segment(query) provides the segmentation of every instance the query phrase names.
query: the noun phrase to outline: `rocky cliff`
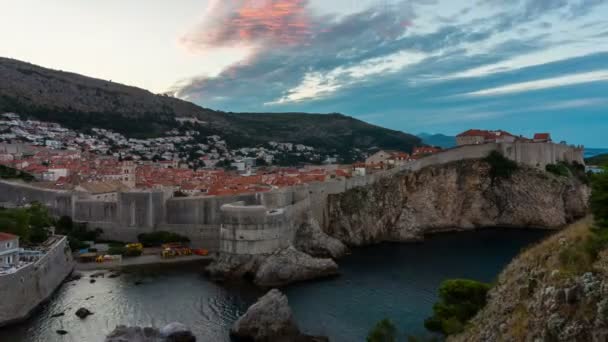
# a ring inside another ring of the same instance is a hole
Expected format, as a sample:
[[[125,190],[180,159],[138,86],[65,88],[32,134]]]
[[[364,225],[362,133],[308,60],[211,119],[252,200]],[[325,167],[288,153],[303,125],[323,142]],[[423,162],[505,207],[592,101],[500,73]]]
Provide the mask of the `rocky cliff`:
[[[487,227],[518,227],[559,228],[587,213],[589,188],[575,177],[561,177],[522,165],[509,177],[493,179],[490,165],[483,160],[467,160],[442,165],[429,167],[413,173],[401,173],[365,187],[356,188],[340,194],[328,196],[328,223],[325,228],[328,234],[351,246],[357,246],[387,241],[409,241],[422,239],[426,233]]]
[[[587,265],[583,263],[572,268],[563,262],[569,250],[580,245],[590,233],[591,219],[589,218],[572,225],[548,239],[524,252],[512,261],[500,275],[496,284],[489,293],[487,305],[470,323],[464,333],[447,339],[451,342],[473,341],[608,341],[608,251],[601,252],[596,260]]]

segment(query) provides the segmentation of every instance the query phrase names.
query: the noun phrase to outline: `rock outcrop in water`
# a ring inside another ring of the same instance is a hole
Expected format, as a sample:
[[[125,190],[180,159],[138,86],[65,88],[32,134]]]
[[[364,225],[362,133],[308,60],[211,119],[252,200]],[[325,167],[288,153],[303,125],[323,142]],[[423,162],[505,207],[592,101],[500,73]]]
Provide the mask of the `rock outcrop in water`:
[[[171,323],[166,326],[159,330],[159,329],[148,327],[143,328],[139,327],[135,327],[119,326],[106,337],[105,342],[196,342],[196,338],[186,326],[180,323]]]
[[[402,173],[381,180],[372,185],[353,189],[343,193],[329,196],[328,205],[329,223],[325,229],[328,234],[351,246],[357,246],[387,241],[410,241],[422,239],[424,234],[443,231],[471,229],[485,227],[520,227],[559,228],[587,214],[589,189],[575,177],[560,177],[522,165],[510,178],[492,179],[489,164],[480,160],[467,160],[436,166],[432,166],[413,173]]]
[[[487,306],[469,323],[464,333],[450,338],[449,342],[502,341],[608,341],[608,251],[603,251],[587,271],[578,267],[570,269],[565,267],[561,259],[572,245],[582,244],[583,239],[590,234],[591,219],[586,219],[573,225],[526,251],[512,261],[500,275],[496,284],[489,293]]]
[[[269,287],[280,286],[295,282],[332,276],[338,274],[338,266],[334,260],[315,258],[292,247],[277,251],[263,260],[256,272],[254,282],[259,286]]]
[[[270,291],[247,310],[247,312],[236,321],[231,330],[231,337],[237,340],[260,342],[318,342],[329,341],[327,338],[307,336],[301,333],[294,319],[293,314],[289,306],[287,297],[278,290],[274,289]]]
[[[301,225],[297,232],[295,240],[295,247],[301,251],[315,257],[330,258],[336,259],[344,256],[347,252],[347,248],[341,241],[326,234],[322,229],[316,219],[311,217],[305,223]]]
[[[231,255],[224,254],[220,256],[211,264],[206,268],[206,272],[212,279],[219,280],[234,278],[252,278],[256,285],[264,287],[283,286],[295,282],[320,278],[338,274],[338,265],[331,259],[327,259],[315,258],[290,246],[284,249],[278,250],[274,254],[255,256]]]

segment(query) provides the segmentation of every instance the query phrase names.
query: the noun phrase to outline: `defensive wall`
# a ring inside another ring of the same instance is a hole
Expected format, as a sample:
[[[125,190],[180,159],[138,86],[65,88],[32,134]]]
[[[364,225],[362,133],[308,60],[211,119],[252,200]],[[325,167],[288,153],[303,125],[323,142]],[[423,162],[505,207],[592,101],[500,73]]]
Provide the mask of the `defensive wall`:
[[[20,204],[38,201],[49,206],[55,215],[68,215],[78,222],[87,222],[91,228],[101,228],[105,239],[136,242],[138,234],[161,230],[175,232],[189,237],[193,246],[226,253],[253,254],[266,253],[291,241],[298,227],[310,217],[315,218],[324,227],[327,223],[327,196],[367,185],[400,172],[413,172],[429,166],[442,164],[460,160],[485,158],[491,151],[499,151],[508,158],[525,165],[541,168],[560,161],[584,163],[583,148],[551,143],[531,143],[515,142],[463,146],[447,150],[389,170],[359,177],[334,179],[274,190],[270,192],[233,196],[206,196],[175,198],[161,191],[132,191],[119,193],[116,201],[92,200],[78,193],[40,189],[26,184],[0,181],[0,202],[13,202]]]
[[[39,305],[49,299],[54,292],[74,269],[74,264],[66,237],[59,237],[41,259],[18,270],[14,273],[0,275],[0,326],[19,322],[28,318]]]

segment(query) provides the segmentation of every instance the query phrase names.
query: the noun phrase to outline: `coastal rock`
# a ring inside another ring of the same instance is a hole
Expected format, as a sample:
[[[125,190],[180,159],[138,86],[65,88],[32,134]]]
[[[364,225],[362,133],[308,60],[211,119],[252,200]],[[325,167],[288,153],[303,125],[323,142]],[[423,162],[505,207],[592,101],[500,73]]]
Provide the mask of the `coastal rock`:
[[[582,244],[592,224],[592,219],[588,218],[572,225],[535,246],[525,251],[511,262],[499,276],[495,286],[489,291],[487,305],[467,326],[465,333],[449,337],[448,342],[505,341],[554,341],[558,342],[583,341],[606,341],[608,335],[608,269],[600,258],[591,265],[592,272],[581,273],[579,268],[567,269],[555,276],[536,277],[536,291],[531,290],[528,296],[521,296],[516,285],[522,281],[539,274],[549,274],[560,267],[565,267],[562,261],[564,252],[576,244]]]
[[[129,327],[122,325],[117,327],[106,337],[105,342],[162,342],[164,339],[158,330],[153,328]]]
[[[81,308],[76,311],[75,315],[81,319],[84,319],[90,315],[94,314],[86,308]]]
[[[250,256],[238,255],[222,254],[205,268],[205,274],[214,280],[221,281],[231,279],[236,279],[246,277],[253,279],[258,268],[263,260],[264,256]]]
[[[117,327],[106,337],[105,342],[196,342],[196,338],[189,329],[189,328],[182,324],[175,322],[176,323],[171,323],[159,330],[159,329],[148,327],[129,327],[122,325]]]
[[[462,230],[489,227],[529,227],[557,229],[586,215],[588,207],[589,188],[575,177],[559,177],[549,173],[522,165],[509,178],[491,179],[491,165],[481,160],[465,160],[447,164],[428,167],[416,172],[401,172],[370,185],[351,189],[343,193],[328,195],[328,223],[324,231],[350,246],[360,246],[386,241],[413,241],[423,239],[425,234],[453,230]]]
[[[290,246],[290,247],[280,250],[269,256],[263,261],[256,272],[254,281],[256,285],[265,287],[282,286],[295,282],[331,276],[338,274],[338,265],[331,259],[323,259],[315,258]]]
[[[278,250],[274,253],[270,255],[260,255],[256,256],[242,255],[229,255],[225,254],[221,255],[205,269],[205,273],[214,280],[219,281],[231,279],[247,278],[252,279],[256,285],[264,287],[283,286],[291,283],[330,276],[338,274],[338,265],[331,259],[325,259],[315,258],[290,246],[284,249]]]
[[[174,322],[167,325],[160,330],[160,334],[169,342],[195,342],[196,338],[195,337],[187,326],[178,322]]]
[[[247,310],[247,312],[236,321],[231,330],[231,336],[238,341],[271,342],[284,342],[329,341],[326,338],[303,335],[300,331],[294,319],[293,314],[289,306],[287,297],[278,290],[273,289],[260,299]]]
[[[323,231],[316,219],[310,217],[306,222],[299,227],[295,239],[295,247],[301,251],[315,257],[330,258],[336,259],[345,255],[347,251],[347,247],[339,240],[328,235]]]

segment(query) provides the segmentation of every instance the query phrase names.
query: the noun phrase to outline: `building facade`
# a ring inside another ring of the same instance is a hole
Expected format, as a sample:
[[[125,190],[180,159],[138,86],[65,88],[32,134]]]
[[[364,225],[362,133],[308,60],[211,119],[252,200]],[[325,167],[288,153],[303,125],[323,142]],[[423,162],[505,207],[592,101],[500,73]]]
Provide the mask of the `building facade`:
[[[0,232],[0,268],[9,268],[18,264],[19,262],[19,237],[11,234],[5,233]]]

